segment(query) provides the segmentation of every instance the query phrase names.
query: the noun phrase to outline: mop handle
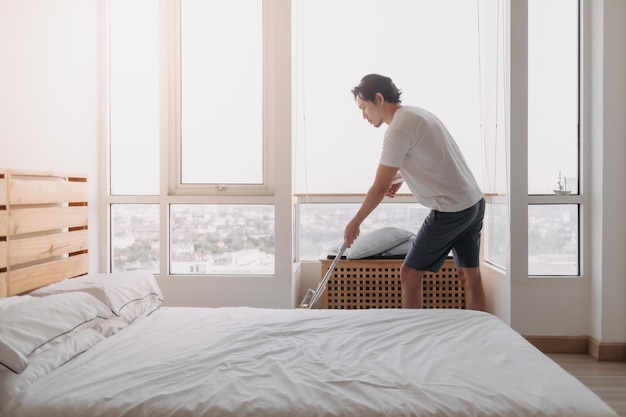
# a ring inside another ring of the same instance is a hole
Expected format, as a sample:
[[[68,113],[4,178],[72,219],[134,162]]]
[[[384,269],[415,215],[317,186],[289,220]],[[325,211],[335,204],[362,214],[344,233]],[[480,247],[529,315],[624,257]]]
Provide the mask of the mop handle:
[[[326,287],[327,283],[332,275],[333,272],[340,260],[347,247],[345,241],[344,242],[338,252],[326,273],[323,279],[319,284],[309,304],[310,308],[318,301]]]

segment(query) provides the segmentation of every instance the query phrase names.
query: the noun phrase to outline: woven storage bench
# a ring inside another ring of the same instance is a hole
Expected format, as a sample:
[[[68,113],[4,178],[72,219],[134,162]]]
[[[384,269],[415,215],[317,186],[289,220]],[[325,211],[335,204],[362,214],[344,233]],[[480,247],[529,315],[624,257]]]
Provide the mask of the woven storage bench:
[[[326,290],[321,298],[322,308],[335,309],[401,308],[401,296],[400,269],[403,259],[384,260],[372,259],[361,259],[359,260],[341,260],[338,264],[328,282]],[[465,308],[464,288],[458,277],[453,259],[447,259],[440,270],[436,273],[427,273],[423,279],[423,308]],[[333,260],[322,259],[322,277],[325,275]]]

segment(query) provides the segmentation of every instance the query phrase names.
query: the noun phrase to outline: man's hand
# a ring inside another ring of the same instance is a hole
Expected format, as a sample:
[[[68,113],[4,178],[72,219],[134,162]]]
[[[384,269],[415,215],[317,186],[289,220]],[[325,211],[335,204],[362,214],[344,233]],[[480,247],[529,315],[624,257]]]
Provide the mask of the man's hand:
[[[404,181],[405,180],[401,177],[397,177],[399,178],[394,179],[388,189],[385,195],[390,198],[394,198],[398,190],[401,186]]]
[[[360,225],[354,222],[354,220],[353,219],[346,227],[344,231],[344,239],[347,248],[350,248],[352,244],[360,234]]]

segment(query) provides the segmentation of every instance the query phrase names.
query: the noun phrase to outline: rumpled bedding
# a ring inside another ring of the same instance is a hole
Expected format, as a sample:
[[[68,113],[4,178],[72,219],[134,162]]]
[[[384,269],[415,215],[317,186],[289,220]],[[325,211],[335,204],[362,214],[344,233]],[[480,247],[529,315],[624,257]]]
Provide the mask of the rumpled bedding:
[[[72,360],[13,395],[0,406],[0,415],[15,417],[136,417],[235,416],[239,417],[322,416],[492,416],[613,417],[617,416],[597,396],[496,317],[487,313],[453,309],[403,310],[281,310],[240,307],[223,308],[161,307],[150,315],[98,343]]]

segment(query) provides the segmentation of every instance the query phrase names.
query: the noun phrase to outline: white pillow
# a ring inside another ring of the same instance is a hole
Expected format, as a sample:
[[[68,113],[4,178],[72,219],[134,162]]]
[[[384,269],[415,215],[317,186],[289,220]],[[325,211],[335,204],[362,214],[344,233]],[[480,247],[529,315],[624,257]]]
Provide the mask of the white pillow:
[[[360,259],[369,257],[375,255],[379,255],[412,238],[415,234],[407,230],[396,227],[384,227],[362,235],[357,238],[352,245],[346,252],[346,259]]]
[[[124,318],[113,315],[107,319],[100,322],[93,327],[97,331],[105,337],[109,337],[126,328],[129,326],[130,322]]]
[[[93,329],[84,329],[77,332],[65,335],[58,338],[58,342],[53,344],[51,343],[42,348],[36,350],[28,357],[29,365],[20,375],[0,367],[0,398],[10,398],[26,387],[59,367],[78,355],[84,352],[99,342],[105,339],[105,336]]]
[[[28,361],[25,355],[11,346],[6,344],[2,338],[0,338],[0,365],[2,365],[7,369],[15,373],[22,372],[28,365]]]
[[[13,296],[4,297],[0,297],[0,308],[5,308],[10,305],[13,304],[22,302],[28,299],[26,297],[15,295]]]
[[[64,280],[41,288],[30,293],[30,295],[38,297],[61,293],[74,292],[85,292],[91,294],[110,308],[114,315],[122,317],[128,321],[132,321],[142,314],[151,312],[163,303],[163,297],[161,291],[152,273],[146,270],[136,270],[126,272],[106,274],[90,274],[85,276]]]
[[[0,365],[1,365],[14,372],[18,369],[23,369],[28,365],[28,361],[24,355],[5,343],[4,338],[0,337]],[[3,326],[3,318],[1,313],[17,303],[27,300],[27,297],[17,296],[6,297],[0,298],[0,334]]]
[[[53,342],[56,338],[75,331],[80,328],[89,327],[95,325],[99,319],[105,319],[111,316],[110,309],[90,294],[78,293],[57,294],[45,297],[20,296],[10,302],[0,302],[0,363],[15,373],[22,373],[29,364],[28,356],[37,349],[47,344]]]
[[[159,307],[162,302],[151,296],[149,297],[129,304],[123,308],[120,316],[113,315],[108,319],[100,321],[94,328],[106,337],[109,337],[129,326],[134,321],[148,315]]]

